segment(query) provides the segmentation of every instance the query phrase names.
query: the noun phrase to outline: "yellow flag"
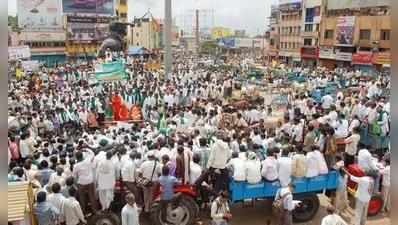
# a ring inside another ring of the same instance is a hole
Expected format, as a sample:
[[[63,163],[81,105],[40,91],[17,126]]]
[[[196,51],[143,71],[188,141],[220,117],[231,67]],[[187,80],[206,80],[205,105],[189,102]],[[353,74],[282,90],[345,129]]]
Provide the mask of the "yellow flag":
[[[20,68],[16,68],[16,77],[17,79],[21,79],[22,77],[22,70]]]

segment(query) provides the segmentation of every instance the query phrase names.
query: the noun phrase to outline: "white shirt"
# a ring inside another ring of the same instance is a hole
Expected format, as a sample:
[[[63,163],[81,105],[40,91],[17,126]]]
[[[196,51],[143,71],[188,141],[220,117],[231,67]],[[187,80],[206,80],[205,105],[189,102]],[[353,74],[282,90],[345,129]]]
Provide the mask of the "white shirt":
[[[140,168],[141,174],[142,172],[143,177],[149,180],[151,179],[152,173],[155,165],[155,161],[153,160],[150,160],[143,162]],[[161,164],[157,162],[156,163],[156,167],[154,171],[152,181],[158,181],[159,175],[160,173],[161,175]]]
[[[135,176],[136,166],[135,162],[131,159],[124,161],[121,165],[121,174],[123,181],[128,182],[135,182]]]
[[[273,181],[278,179],[278,173],[277,164],[277,160],[273,157],[267,157],[262,163],[262,168],[261,173],[264,178],[269,181]]]
[[[61,194],[63,193],[53,193],[48,196],[47,201],[57,209],[60,213],[60,219],[62,222],[66,220],[65,219],[63,212],[64,203],[66,200],[66,198]]]
[[[358,153],[358,166],[364,171],[376,170],[378,169],[375,163],[375,161],[372,156],[370,152],[366,149],[360,149]]]
[[[64,212],[66,225],[76,225],[80,222],[86,223],[81,207],[78,201],[73,197],[68,197],[70,198],[65,199],[64,208]]]
[[[382,186],[389,187],[390,187],[390,165],[387,166],[379,172],[381,173],[383,177]]]
[[[232,167],[233,169],[233,179],[236,181],[244,181],[246,180],[246,176],[245,172],[246,170],[246,166],[245,161],[240,158],[234,158],[230,160],[228,164],[228,167]]]
[[[360,138],[360,135],[358,134],[354,134],[349,137],[345,139],[346,146],[345,148],[345,152],[350,155],[352,156],[356,155],[357,151],[357,146],[359,142]]]
[[[306,177],[308,178],[315,177],[319,175],[319,166],[317,160],[318,159],[314,151],[310,152],[309,151],[306,155],[307,168]]]
[[[278,175],[281,186],[284,187],[288,186],[291,181],[292,166],[292,162],[291,158],[287,157],[282,157],[277,160],[278,170]]]
[[[325,109],[329,109],[331,105],[332,105],[334,100],[333,99],[330,95],[327,95],[323,96],[321,100],[322,102],[322,108]]]
[[[139,225],[139,216],[136,204],[133,205],[135,206],[132,206],[128,204],[126,204],[123,208],[121,213],[122,225]]]
[[[211,150],[210,153],[207,167],[209,168],[211,167],[217,169],[224,169],[226,166],[228,160],[231,156],[231,151],[229,148],[228,144],[221,140],[216,140],[214,144],[211,146]]]
[[[348,121],[346,120],[342,120],[341,123],[337,122],[336,125],[336,129],[335,134],[336,138],[343,138],[347,137],[348,133]]]
[[[355,119],[351,121],[351,125],[350,123],[348,130],[350,130],[348,131],[352,133],[354,128],[357,127],[361,126],[360,125],[360,124],[359,120]]]
[[[75,164],[73,168],[73,177],[75,177],[77,184],[85,185],[90,184],[94,182],[93,165],[92,160],[94,156],[94,152],[93,154],[90,150],[88,150],[90,154],[82,161]]]
[[[248,183],[251,184],[255,184],[260,182],[262,178],[261,175],[261,162],[258,160],[249,160],[245,162],[246,172],[246,178]]]
[[[297,124],[292,127],[292,136],[296,137],[295,138],[294,140],[297,142],[301,142],[303,139],[303,129],[302,124]]]
[[[318,165],[319,171],[319,173],[325,175],[323,174],[328,174],[328,168],[326,162],[326,161],[323,154],[320,151],[316,150],[314,152]]]
[[[339,215],[335,214],[333,214],[325,216],[322,220],[321,225],[347,225],[347,224]]]
[[[351,175],[350,178],[350,179],[358,184],[357,190],[355,196],[357,199],[363,202],[368,203],[371,198],[371,194],[373,191],[373,179],[367,176],[363,177],[356,177]]]
[[[99,162],[97,167],[96,176],[97,183],[98,185],[97,190],[106,190],[113,189],[115,185],[116,181],[116,168],[112,160],[107,160],[107,159]]]
[[[190,184],[194,184],[201,175],[202,174],[202,170],[201,166],[193,162],[191,162],[190,165]]]

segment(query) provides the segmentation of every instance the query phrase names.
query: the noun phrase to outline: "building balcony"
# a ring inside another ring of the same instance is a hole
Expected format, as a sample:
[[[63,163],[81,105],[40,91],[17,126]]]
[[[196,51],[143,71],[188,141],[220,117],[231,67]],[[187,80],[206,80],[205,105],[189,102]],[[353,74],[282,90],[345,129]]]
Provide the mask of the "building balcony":
[[[391,48],[390,41],[391,40],[380,40],[379,43],[378,47],[381,48],[389,49]]]
[[[359,40],[358,42],[358,46],[363,47],[368,47],[370,48],[374,46],[375,45],[373,45],[371,40]]]
[[[301,31],[301,36],[304,37],[317,37],[319,36],[319,32],[315,31],[303,31],[302,33]]]

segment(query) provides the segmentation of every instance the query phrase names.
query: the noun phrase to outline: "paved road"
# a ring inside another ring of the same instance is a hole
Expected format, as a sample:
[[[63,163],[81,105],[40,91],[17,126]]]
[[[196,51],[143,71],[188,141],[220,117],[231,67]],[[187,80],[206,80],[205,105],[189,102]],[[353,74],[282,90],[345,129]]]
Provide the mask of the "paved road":
[[[271,203],[264,201],[256,201],[254,207],[249,203],[244,204],[239,203],[233,206],[232,210],[233,218],[230,225],[268,225],[267,223],[269,220],[271,225],[277,225],[278,223],[272,215],[271,210]],[[301,223],[296,225],[320,225],[322,219],[326,214],[326,206],[331,203],[328,198],[320,194],[321,207],[316,216],[312,221],[305,223]],[[377,215],[379,216],[369,218],[369,219],[366,225],[391,225],[389,217],[382,215]],[[354,213],[353,209],[349,208],[346,214],[342,216],[350,225],[352,224],[352,220]],[[209,216],[210,212],[203,212],[203,225],[210,225],[209,220]],[[151,225],[147,218],[141,218],[142,225]]]

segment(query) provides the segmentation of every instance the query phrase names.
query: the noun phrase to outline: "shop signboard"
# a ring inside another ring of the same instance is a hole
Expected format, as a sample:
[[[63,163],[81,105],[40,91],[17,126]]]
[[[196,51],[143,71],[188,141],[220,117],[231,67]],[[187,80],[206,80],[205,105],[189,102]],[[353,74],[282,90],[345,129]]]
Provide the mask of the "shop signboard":
[[[70,14],[79,13],[96,14],[107,15],[113,15],[114,13],[114,0],[62,0],[63,12],[66,13]]]
[[[339,61],[352,61],[352,53],[346,52],[336,51],[336,57],[335,59]]]
[[[328,0],[327,3],[327,9],[330,10],[343,9],[362,8],[366,8],[384,6],[390,6],[390,5],[392,1],[390,0]]]
[[[354,35],[355,27],[355,16],[343,16],[337,18],[336,33],[336,46],[353,46]]]
[[[378,52],[374,54],[372,58],[372,63],[375,64],[383,65],[387,65],[391,64],[391,53],[389,52]]]
[[[62,11],[61,9],[62,5],[61,0],[17,0],[17,6],[18,26],[25,31],[52,30],[57,30],[62,29],[63,25],[62,15]]]
[[[319,56],[319,49],[315,47],[302,47],[301,50],[301,58],[306,58],[317,59]]]
[[[322,59],[334,59],[332,60],[336,59],[336,55],[333,47],[320,47],[319,52],[319,58]]]
[[[106,38],[109,34],[109,26],[110,18],[104,17],[94,17],[72,16],[67,16],[67,39],[71,41],[85,41],[102,40]]]
[[[212,39],[217,39],[225,37],[229,37],[233,35],[232,30],[228,28],[222,27],[215,27],[211,29],[211,35]]]
[[[357,52],[352,55],[352,64],[359,64],[366,65],[370,65],[372,64],[372,60],[373,54],[372,52]]]
[[[31,54],[29,46],[11,46],[13,47],[8,47],[8,59],[11,60],[16,60],[30,58],[31,56]]]

